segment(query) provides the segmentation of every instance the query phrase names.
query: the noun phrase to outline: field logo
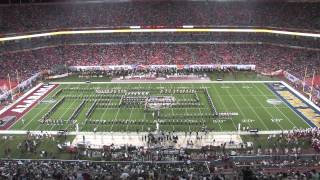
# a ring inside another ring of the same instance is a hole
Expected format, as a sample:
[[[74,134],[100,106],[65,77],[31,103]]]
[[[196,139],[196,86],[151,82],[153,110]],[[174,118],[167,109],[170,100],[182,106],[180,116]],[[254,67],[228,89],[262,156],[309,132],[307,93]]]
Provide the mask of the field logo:
[[[267,102],[268,103],[272,105],[279,105],[283,102],[281,100],[275,99],[268,99]]]
[[[34,92],[24,100],[22,101],[11,110],[13,112],[19,113],[23,113],[26,109],[30,107],[36,102],[43,96],[53,88],[56,86],[54,85],[45,85],[43,86]]]

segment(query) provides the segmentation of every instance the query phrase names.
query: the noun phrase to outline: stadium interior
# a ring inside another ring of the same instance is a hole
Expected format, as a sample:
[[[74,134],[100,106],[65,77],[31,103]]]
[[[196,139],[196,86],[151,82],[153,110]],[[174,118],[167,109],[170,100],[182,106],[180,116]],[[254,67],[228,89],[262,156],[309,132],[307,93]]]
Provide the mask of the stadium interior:
[[[47,179],[76,180],[124,179],[151,180],[287,180],[320,180],[320,1],[315,0],[96,0],[2,0],[0,4],[0,179],[19,180]]]

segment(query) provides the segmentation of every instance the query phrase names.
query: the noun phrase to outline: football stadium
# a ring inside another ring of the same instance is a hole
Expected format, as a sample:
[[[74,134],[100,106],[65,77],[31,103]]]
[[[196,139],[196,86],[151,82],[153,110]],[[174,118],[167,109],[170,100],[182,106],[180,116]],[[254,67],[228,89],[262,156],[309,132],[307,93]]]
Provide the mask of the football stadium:
[[[111,179],[164,180],[245,180],[320,179],[320,3],[316,0],[243,0],[209,0],[205,1],[173,0],[121,0],[5,0],[0,3],[0,179],[61,179],[66,180]]]

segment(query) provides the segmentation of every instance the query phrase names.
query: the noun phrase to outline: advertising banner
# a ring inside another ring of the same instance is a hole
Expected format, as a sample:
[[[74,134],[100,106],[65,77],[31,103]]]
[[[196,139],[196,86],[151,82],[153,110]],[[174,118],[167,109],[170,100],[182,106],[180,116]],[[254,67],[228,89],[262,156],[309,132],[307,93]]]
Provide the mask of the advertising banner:
[[[293,75],[285,71],[284,74],[284,75],[290,82],[295,83],[298,81],[300,81],[300,79],[299,79]]]
[[[255,70],[256,65],[244,65],[238,64],[240,65],[229,64],[225,65],[221,64],[209,64],[183,65],[143,65],[139,64],[141,65],[119,65],[99,66],[71,66],[68,68],[72,71],[91,70],[105,70],[109,71],[116,70],[142,70],[140,69],[146,70],[150,69],[151,70],[160,69],[164,69],[175,68],[180,70],[185,69],[217,69],[217,70],[221,69],[234,68],[238,70]]]

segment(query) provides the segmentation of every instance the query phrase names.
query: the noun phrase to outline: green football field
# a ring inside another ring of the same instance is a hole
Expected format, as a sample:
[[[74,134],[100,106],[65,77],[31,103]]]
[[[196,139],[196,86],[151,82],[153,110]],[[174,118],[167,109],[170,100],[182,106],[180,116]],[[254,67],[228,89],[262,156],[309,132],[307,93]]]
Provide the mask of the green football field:
[[[77,124],[80,131],[93,131],[93,130],[109,132],[126,131],[141,131],[155,130],[157,121],[161,129],[169,131],[200,131],[204,128],[210,129],[216,131],[236,131],[240,122],[242,128],[245,127],[267,131],[280,130],[289,130],[295,128],[306,128],[310,126],[292,109],[285,103],[276,104],[270,103],[274,100],[280,100],[278,96],[269,88],[267,83],[232,83],[135,83],[119,84],[115,83],[83,84],[61,84],[44,99],[23,117],[23,121],[19,121],[11,127],[11,130],[43,130],[43,131],[67,129],[69,131],[75,131]],[[42,119],[47,114],[45,120]]]

